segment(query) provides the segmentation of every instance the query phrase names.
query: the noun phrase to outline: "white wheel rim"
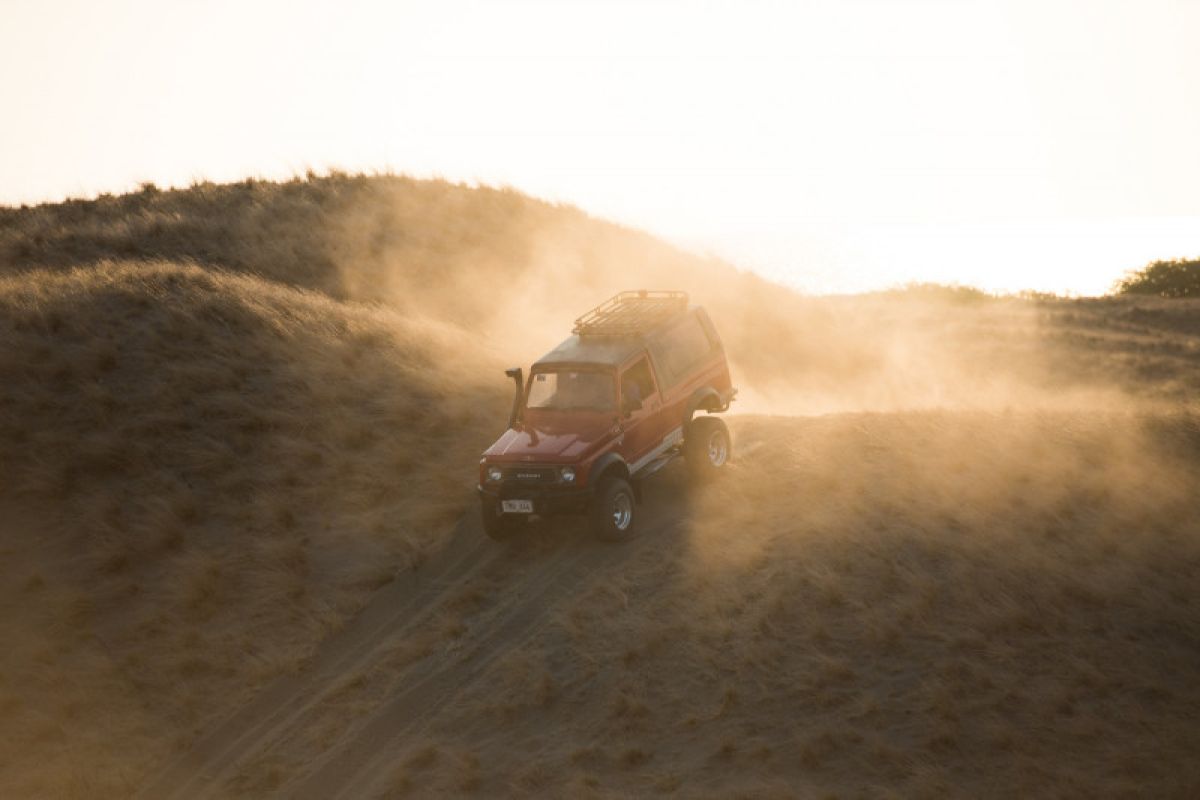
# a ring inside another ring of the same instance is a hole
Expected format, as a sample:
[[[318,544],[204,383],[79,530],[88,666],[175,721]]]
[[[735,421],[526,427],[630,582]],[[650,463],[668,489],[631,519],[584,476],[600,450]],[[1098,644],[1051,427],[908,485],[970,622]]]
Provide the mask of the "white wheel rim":
[[[711,434],[708,444],[708,456],[711,464],[716,467],[722,466],[726,461],[728,457],[728,445],[724,435],[719,429]]]
[[[612,505],[612,513],[614,526],[617,530],[624,531],[629,527],[632,519],[632,503],[628,494],[624,492],[620,492],[614,497]]]

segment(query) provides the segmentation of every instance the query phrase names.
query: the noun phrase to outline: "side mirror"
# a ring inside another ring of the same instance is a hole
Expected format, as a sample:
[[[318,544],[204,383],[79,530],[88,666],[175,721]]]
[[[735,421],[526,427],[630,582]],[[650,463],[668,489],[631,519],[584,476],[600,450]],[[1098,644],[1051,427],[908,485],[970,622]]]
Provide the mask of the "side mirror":
[[[522,369],[518,367],[514,368],[510,368],[505,371],[506,376],[514,381],[515,385],[515,392],[514,399],[509,421],[509,428],[515,428],[520,420],[521,403],[523,398],[523,392],[524,386]]]

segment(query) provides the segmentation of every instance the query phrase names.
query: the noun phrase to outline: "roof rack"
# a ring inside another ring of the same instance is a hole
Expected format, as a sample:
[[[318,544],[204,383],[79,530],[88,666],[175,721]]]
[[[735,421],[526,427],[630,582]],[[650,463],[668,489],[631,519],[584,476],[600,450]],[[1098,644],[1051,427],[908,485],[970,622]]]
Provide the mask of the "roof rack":
[[[681,291],[657,291],[640,290],[621,292],[588,312],[575,321],[573,333],[583,336],[626,336],[644,333],[687,309],[688,303],[688,293]]]

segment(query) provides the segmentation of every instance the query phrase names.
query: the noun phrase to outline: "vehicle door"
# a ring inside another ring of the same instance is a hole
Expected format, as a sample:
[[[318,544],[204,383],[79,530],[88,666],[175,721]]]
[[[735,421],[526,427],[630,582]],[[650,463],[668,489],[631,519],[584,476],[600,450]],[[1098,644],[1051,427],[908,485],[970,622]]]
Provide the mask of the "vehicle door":
[[[618,451],[633,468],[639,461],[647,458],[661,442],[663,434],[660,422],[662,407],[661,397],[646,355],[643,353],[621,371],[619,389],[622,436]]]

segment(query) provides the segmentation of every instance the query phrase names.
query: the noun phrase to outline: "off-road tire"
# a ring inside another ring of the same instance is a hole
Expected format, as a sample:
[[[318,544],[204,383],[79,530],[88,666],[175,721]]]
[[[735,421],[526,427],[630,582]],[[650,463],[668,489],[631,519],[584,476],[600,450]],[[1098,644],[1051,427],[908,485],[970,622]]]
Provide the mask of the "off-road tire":
[[[526,520],[518,515],[501,513],[499,501],[485,497],[481,499],[481,518],[483,530],[487,536],[496,541],[508,541],[518,534],[525,526]]]
[[[636,534],[636,499],[633,489],[627,480],[617,477],[610,477],[603,480],[596,490],[590,512],[593,533],[600,540],[617,542],[631,540]]]
[[[721,418],[705,416],[691,420],[686,430],[684,442],[684,456],[690,472],[695,477],[702,480],[714,477],[722,472],[728,463],[732,452],[732,438],[726,425]]]

